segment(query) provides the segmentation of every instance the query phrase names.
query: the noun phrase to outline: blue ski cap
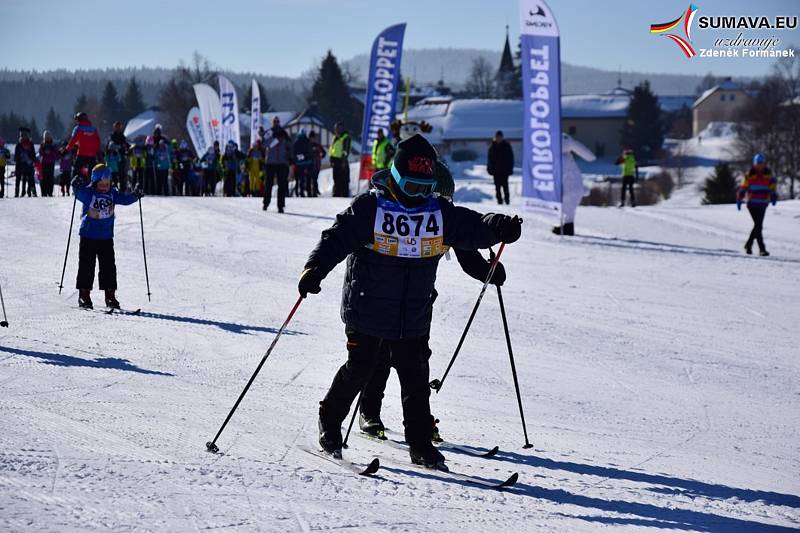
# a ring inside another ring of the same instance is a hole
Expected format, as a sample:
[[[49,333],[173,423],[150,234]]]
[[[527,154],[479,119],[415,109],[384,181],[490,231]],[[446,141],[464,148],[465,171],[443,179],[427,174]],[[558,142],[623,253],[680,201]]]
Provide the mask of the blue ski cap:
[[[753,158],[753,164],[756,165],[761,164],[765,164],[766,162],[766,158],[764,154],[762,153],[757,153]]]
[[[111,170],[104,164],[98,164],[92,169],[91,178],[91,184],[96,185],[100,181],[105,179],[110,180],[112,176]]]

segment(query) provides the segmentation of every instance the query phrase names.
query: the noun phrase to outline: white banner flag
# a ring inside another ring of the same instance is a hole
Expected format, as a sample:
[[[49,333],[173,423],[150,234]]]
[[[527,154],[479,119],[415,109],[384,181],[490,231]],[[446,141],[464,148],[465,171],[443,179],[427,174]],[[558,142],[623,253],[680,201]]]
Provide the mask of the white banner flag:
[[[214,89],[206,84],[199,83],[193,86],[198,104],[199,109],[209,146],[213,145],[213,141],[221,141],[222,112],[219,97]]]
[[[188,132],[196,153],[198,157],[202,157],[207,151],[210,145],[208,140],[199,108],[193,106],[190,110],[187,116],[186,125]]]
[[[226,77],[219,75],[219,80],[222,115],[221,145],[224,151],[224,146],[231,140],[241,148],[238,100],[235,87]]]
[[[250,142],[252,146],[258,138],[258,131],[261,125],[261,116],[260,93],[257,81],[253,79],[251,89],[252,94],[251,105],[251,133]]]

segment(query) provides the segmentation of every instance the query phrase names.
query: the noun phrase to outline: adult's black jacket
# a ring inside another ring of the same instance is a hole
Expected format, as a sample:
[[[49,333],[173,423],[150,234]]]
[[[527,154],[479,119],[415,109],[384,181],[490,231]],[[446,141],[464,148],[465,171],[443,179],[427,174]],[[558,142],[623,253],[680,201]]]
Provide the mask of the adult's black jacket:
[[[498,143],[493,141],[489,148],[487,159],[487,172],[493,176],[509,176],[513,174],[514,162],[514,156],[512,148],[508,141],[504,140]]]

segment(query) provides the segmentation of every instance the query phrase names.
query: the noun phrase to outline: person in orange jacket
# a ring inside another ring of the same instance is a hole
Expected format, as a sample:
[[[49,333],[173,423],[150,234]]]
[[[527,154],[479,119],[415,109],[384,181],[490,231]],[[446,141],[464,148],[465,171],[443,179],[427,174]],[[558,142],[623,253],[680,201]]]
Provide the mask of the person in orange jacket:
[[[762,233],[764,217],[769,203],[776,204],[777,200],[777,182],[766,165],[766,158],[763,154],[759,153],[753,157],[753,165],[746,175],[737,193],[737,209],[741,211],[741,203],[746,200],[746,204],[754,223],[753,228],[745,245],[746,254],[751,255],[753,242],[757,241],[761,256],[770,256],[765,247]]]
[[[72,132],[70,139],[65,149],[66,151],[70,151],[73,147],[78,146],[77,156],[73,167],[75,174],[81,174],[84,178],[88,177],[88,171],[94,167],[97,163],[98,154],[101,149],[101,142],[99,134],[96,127],[92,125],[85,112],[79,112],[74,116],[76,125]]]

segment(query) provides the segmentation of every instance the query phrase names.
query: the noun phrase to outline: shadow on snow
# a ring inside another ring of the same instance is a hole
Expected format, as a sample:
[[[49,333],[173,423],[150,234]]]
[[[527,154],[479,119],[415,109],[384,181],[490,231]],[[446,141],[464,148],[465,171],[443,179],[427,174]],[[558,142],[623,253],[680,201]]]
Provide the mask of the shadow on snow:
[[[86,359],[74,356],[58,353],[43,352],[0,346],[0,352],[5,352],[17,355],[41,359],[43,363],[57,366],[76,367],[82,367],[117,370],[133,372],[152,375],[169,376],[174,376],[173,374],[159,371],[144,369],[137,366],[131,363],[126,359],[105,357],[96,359]]]
[[[135,316],[155,319],[208,326],[215,326],[221,329],[232,333],[241,334],[250,334],[247,332],[259,332],[275,334],[278,332],[278,328],[234,323],[191,317],[142,311]],[[283,335],[301,335],[304,333],[288,330],[284,330]]]

